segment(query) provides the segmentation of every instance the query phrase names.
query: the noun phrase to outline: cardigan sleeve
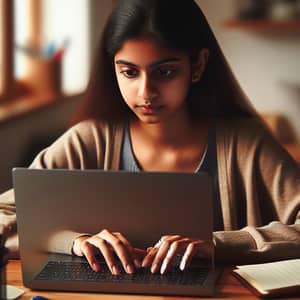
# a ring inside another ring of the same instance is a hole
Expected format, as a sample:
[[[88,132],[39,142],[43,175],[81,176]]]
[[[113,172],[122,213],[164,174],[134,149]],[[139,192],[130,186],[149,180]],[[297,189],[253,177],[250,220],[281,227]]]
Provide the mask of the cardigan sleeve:
[[[103,168],[104,164],[104,154],[106,146],[104,140],[105,131],[103,126],[99,123],[89,119],[88,121],[84,121],[74,126],[67,131],[50,146],[39,153],[30,166],[30,168],[39,168],[52,169],[50,168],[74,169]],[[18,244],[17,227],[16,212],[13,189],[12,189],[0,195],[0,232],[1,242],[0,246],[3,245],[8,249],[11,257],[18,257]],[[68,236],[72,237],[78,233],[69,233]]]
[[[30,167],[31,168],[45,168],[49,169],[53,168],[68,169],[88,169],[103,168],[104,164],[104,152],[105,150],[104,133],[99,123],[91,120],[84,121],[74,126],[59,138],[49,147],[40,152],[34,160]]]
[[[240,230],[216,232],[214,234],[214,239],[216,247],[216,260],[219,262],[233,263],[237,264],[256,263],[286,259],[299,258],[300,256],[300,225],[299,221],[293,225],[287,225],[277,221],[273,221],[267,225],[261,227],[247,226]]]
[[[300,257],[300,167],[287,152],[273,137],[267,129],[257,122],[242,122],[234,132],[228,140],[227,157],[227,177],[229,205],[231,212],[231,230],[222,231],[214,233],[217,260],[235,263],[250,263],[270,261]]]

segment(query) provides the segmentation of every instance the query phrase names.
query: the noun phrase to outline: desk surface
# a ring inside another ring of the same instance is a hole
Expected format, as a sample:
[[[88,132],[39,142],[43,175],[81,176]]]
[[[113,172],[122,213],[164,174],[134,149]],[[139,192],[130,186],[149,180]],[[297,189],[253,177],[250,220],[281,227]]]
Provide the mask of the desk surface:
[[[179,299],[177,300],[213,299],[211,298],[198,298],[166,296],[152,296],[130,295],[106,294],[79,293],[59,292],[51,292],[33,291],[24,287],[22,281],[20,261],[18,260],[11,260],[6,267],[6,283],[25,290],[25,294],[20,299],[29,299],[36,294],[47,297],[51,299],[73,299],[71,300],[83,299],[87,300],[92,299],[99,300],[103,299],[108,300],[173,300]],[[237,279],[230,274],[230,269],[226,269],[221,276],[218,282],[217,287],[216,294],[214,299],[221,299],[225,298],[230,299],[238,299],[242,300],[259,299],[259,298],[253,295],[249,290],[239,283]],[[287,298],[290,300],[300,298]]]

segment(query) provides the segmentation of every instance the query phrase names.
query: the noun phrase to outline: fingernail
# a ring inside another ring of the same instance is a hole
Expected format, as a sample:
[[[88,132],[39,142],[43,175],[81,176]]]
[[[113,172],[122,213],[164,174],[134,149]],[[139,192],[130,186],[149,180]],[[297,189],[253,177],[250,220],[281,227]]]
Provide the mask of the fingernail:
[[[156,264],[151,267],[151,271],[152,273],[156,273],[157,271],[158,265]]]
[[[141,268],[142,264],[141,263],[137,258],[136,260],[135,258],[134,263],[136,267],[137,268]]]
[[[98,264],[97,263],[93,263],[92,266],[94,271],[97,272],[98,272],[100,268]]]
[[[119,275],[119,273],[120,273],[118,268],[116,266],[112,266],[111,268],[113,276],[114,275]]]
[[[165,273],[167,265],[167,263],[164,259],[162,266],[161,267],[160,273],[163,274]]]
[[[130,264],[129,263],[126,267],[127,273],[130,274],[134,273],[135,272],[135,268]]]
[[[143,260],[142,265],[143,268],[146,268],[147,266],[147,261],[145,260]]]
[[[185,269],[186,265],[186,260],[182,259],[182,260],[180,264],[180,270],[183,271]]]

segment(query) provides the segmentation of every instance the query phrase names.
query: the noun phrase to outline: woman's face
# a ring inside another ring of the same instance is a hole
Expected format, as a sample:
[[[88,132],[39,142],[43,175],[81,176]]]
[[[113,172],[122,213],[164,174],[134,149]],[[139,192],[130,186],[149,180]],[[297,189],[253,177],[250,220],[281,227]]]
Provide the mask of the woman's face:
[[[129,107],[141,121],[148,123],[159,123],[171,117],[179,116],[182,114],[187,114],[186,104],[186,100],[191,84],[191,63],[188,55],[182,52],[169,50],[161,47],[155,42],[148,39],[130,39],[125,42],[122,47],[116,54],[114,58],[115,70],[119,87],[124,100]]]

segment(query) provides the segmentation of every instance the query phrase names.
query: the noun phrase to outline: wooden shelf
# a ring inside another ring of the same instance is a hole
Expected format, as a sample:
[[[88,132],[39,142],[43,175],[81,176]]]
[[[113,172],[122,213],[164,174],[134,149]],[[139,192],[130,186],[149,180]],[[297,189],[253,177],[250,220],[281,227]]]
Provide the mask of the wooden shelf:
[[[298,20],[286,20],[282,21],[268,20],[229,20],[224,23],[225,28],[234,29],[248,30],[259,31],[285,31],[283,32],[292,31],[300,31],[300,20],[296,19]]]
[[[5,124],[5,125],[12,121],[14,121],[29,114],[39,110],[46,109],[55,105],[60,105],[69,101],[78,101],[77,99],[81,98],[83,94],[76,94],[72,95],[62,95],[59,97],[54,97],[50,95],[38,96],[24,96],[3,104],[0,104],[0,127]]]

